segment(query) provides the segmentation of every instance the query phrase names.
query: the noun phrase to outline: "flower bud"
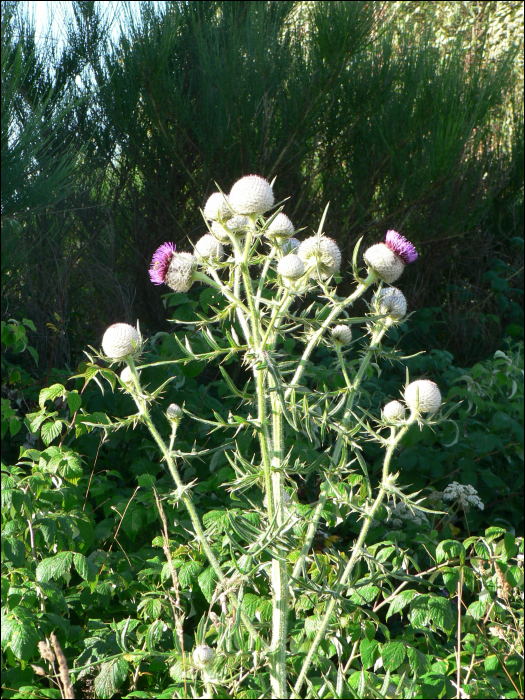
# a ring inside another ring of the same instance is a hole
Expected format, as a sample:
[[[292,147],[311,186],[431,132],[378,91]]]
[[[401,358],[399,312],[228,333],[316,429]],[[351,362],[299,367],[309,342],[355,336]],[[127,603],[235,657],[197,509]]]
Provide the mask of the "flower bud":
[[[166,411],[166,415],[169,420],[175,422],[179,422],[183,414],[183,410],[181,408],[178,404],[173,403],[168,406]]]
[[[128,324],[122,323],[117,323],[110,326],[104,334],[102,342],[102,348],[107,357],[113,359],[121,359],[128,355],[135,355],[140,349],[140,336],[136,328]]]
[[[247,216],[235,215],[230,220],[225,223],[226,228],[233,234],[236,236],[243,236],[245,233],[249,223]],[[230,238],[222,225],[217,222],[213,222],[211,227],[213,235],[222,243],[229,243],[231,242]]]
[[[294,253],[287,255],[280,260],[277,267],[277,272],[283,277],[292,280],[298,279],[303,275],[305,270],[303,261],[296,255]]]
[[[132,386],[134,385],[133,374],[129,366],[126,366],[122,371],[120,375],[120,378],[125,385],[129,385]]]
[[[314,236],[307,239],[300,244],[297,250],[297,254],[305,263],[311,277],[317,280],[319,273],[322,280],[327,279],[340,269],[341,263],[341,253],[335,241],[329,237],[321,236],[322,237]]]
[[[287,239],[291,237],[295,230],[292,222],[286,215],[282,213],[277,214],[269,226],[265,233],[266,236],[271,239]]]
[[[274,202],[274,197],[272,189],[268,181],[261,177],[256,175],[249,175],[238,180],[232,187],[229,197],[229,201],[233,210],[239,214],[245,215],[256,214],[262,214],[272,207]]]
[[[407,304],[406,299],[402,292],[399,289],[392,287],[382,289],[380,293],[376,296],[379,313],[383,314],[387,314],[393,319],[399,320],[405,316],[407,311]]]
[[[373,269],[384,281],[390,284],[397,280],[401,275],[404,269],[405,265],[402,259],[398,256],[383,243],[379,243],[372,246],[365,251],[363,257],[369,268]]]
[[[389,421],[395,422],[396,421],[401,421],[405,419],[405,407],[399,401],[395,400],[386,404],[383,408],[383,416]]]
[[[437,385],[433,382],[429,380],[418,380],[411,383],[406,387],[404,395],[407,405],[414,411],[421,413],[434,413],[439,410],[442,403],[442,399],[440,391]]]
[[[197,666],[203,667],[207,665],[212,661],[214,654],[214,650],[206,645],[198,645],[193,652],[193,659]]]
[[[204,214],[206,218],[211,220],[216,221],[220,218],[224,221],[230,219],[233,215],[228,205],[228,196],[218,192],[213,192],[208,199],[204,208]]]
[[[204,234],[195,245],[195,253],[196,257],[199,262],[215,260],[219,260],[223,257],[224,251],[222,244],[210,234]]]
[[[331,333],[333,340],[337,343],[342,345],[346,345],[350,343],[352,339],[352,329],[345,325],[337,325],[331,329]]]
[[[194,281],[193,275],[197,261],[196,257],[190,253],[173,253],[170,264],[165,276],[165,283],[172,289],[177,292],[187,292],[191,287]]]

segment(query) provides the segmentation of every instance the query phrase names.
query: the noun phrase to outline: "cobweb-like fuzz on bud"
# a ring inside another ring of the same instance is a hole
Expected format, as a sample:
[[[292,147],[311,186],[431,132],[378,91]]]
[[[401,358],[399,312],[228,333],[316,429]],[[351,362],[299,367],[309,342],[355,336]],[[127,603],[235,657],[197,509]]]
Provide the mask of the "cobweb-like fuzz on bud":
[[[249,223],[249,219],[245,216],[235,215],[230,220],[225,223],[225,227],[235,236],[240,237],[244,236],[246,232]],[[212,233],[216,239],[222,243],[231,243],[230,237],[221,224],[217,222],[213,222],[211,227]]]
[[[272,240],[277,239],[287,239],[291,237],[295,231],[292,221],[284,214],[279,212],[275,217],[264,234]]]
[[[237,214],[247,215],[254,214],[262,214],[269,210],[274,204],[274,197],[272,189],[268,181],[261,177],[256,175],[249,175],[238,180],[233,186],[230,193],[229,198],[230,205]]]
[[[140,348],[140,336],[136,328],[128,324],[122,323],[117,323],[110,326],[104,334],[102,342],[102,348],[107,357],[113,359],[121,359],[127,356],[136,354]]]
[[[320,274],[322,280],[327,279],[335,273],[339,271],[341,264],[341,253],[335,241],[328,237],[322,236],[320,239],[317,235],[307,239],[300,244],[297,250],[297,254],[305,263],[305,265],[309,272],[310,277],[317,279]]]
[[[198,645],[193,652],[193,660],[198,666],[203,667],[207,665],[212,661],[214,654],[214,650],[206,645]]]
[[[418,380],[409,384],[405,390],[404,397],[407,404],[412,410],[421,413],[428,413],[432,414],[439,410],[442,403],[442,399],[440,391],[437,385],[433,382],[429,380]]]
[[[219,192],[214,192],[208,199],[203,210],[206,218],[216,222],[220,218],[224,221],[230,219],[233,215],[228,205],[228,197]]]
[[[134,384],[133,375],[133,374],[129,366],[126,366],[122,371],[120,375],[120,378],[124,384],[133,386],[132,385]]]
[[[379,313],[383,314],[387,314],[392,318],[397,320],[401,319],[406,315],[407,309],[407,302],[405,297],[401,291],[393,286],[388,288],[383,288],[377,296],[377,301]]]
[[[172,257],[165,279],[165,283],[172,289],[177,292],[187,292],[192,286],[194,279],[193,275],[197,261],[196,257],[190,253],[175,253]]]
[[[206,234],[199,239],[195,246],[195,255],[199,261],[206,261],[219,260],[223,257],[224,251],[222,244],[210,234]]]
[[[295,280],[299,278],[304,274],[305,268],[302,259],[293,253],[283,257],[279,262],[277,268],[277,272],[283,277],[291,280]]]
[[[350,343],[352,339],[352,329],[345,325],[337,325],[331,329],[331,334],[334,341],[342,345],[346,345]]]
[[[397,421],[401,421],[405,419],[405,407],[399,401],[395,400],[386,404],[383,409],[383,414],[386,419],[393,422]]]
[[[166,415],[170,421],[178,422],[182,416],[183,412],[181,408],[178,404],[173,403],[169,405],[166,411]]]
[[[149,271],[150,278],[153,283],[157,285],[163,284],[171,261],[176,249],[175,244],[167,242],[161,245],[155,252],[153,256]]]
[[[371,246],[363,255],[364,259],[368,266],[372,269],[386,282],[390,284],[397,280],[401,275],[406,264],[413,262],[417,259],[418,255],[414,246],[405,237],[393,230],[389,230],[386,235],[385,243],[381,243]]]

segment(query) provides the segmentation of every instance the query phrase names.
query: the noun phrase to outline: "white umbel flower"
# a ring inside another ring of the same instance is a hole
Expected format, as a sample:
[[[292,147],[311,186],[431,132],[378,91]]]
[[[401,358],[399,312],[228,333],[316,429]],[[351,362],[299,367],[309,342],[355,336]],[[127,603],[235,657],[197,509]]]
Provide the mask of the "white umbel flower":
[[[195,245],[195,255],[199,261],[219,260],[223,257],[224,251],[222,244],[211,234],[204,234]]]
[[[304,264],[301,258],[292,253],[283,257],[279,262],[277,268],[277,272],[283,277],[288,279],[295,280],[299,278],[304,274],[305,268]]]
[[[288,254],[294,252],[300,245],[300,241],[296,238],[292,237],[282,243],[281,249],[284,254]]]
[[[331,335],[335,342],[342,345],[346,345],[350,343],[352,339],[352,329],[345,325],[337,325],[331,329]]]
[[[262,214],[269,210],[274,204],[274,197],[272,189],[268,181],[261,177],[256,175],[249,175],[238,180],[233,186],[230,193],[229,198],[230,205],[237,214],[247,215],[254,214]]]
[[[190,253],[174,253],[171,260],[168,270],[165,277],[165,283],[172,289],[177,292],[187,292],[192,286],[194,279],[193,275],[197,262],[196,257]]]
[[[472,505],[482,510],[484,509],[484,505],[479,497],[476,489],[470,485],[462,485],[457,482],[453,482],[448,486],[446,487],[443,496],[443,500],[453,501],[454,500],[458,500],[466,511],[470,505]]]
[[[409,384],[405,390],[404,397],[407,404],[413,411],[418,411],[421,413],[434,413],[439,410],[442,403],[442,399],[440,391],[437,385],[433,382],[429,380],[418,380]]]
[[[297,255],[303,259],[311,277],[317,279],[319,274],[323,280],[327,279],[340,269],[341,263],[341,253],[339,248],[334,240],[328,237],[322,236],[314,236],[307,239],[300,244],[297,250]]]
[[[372,269],[386,282],[390,284],[397,280],[401,275],[405,267],[405,264],[401,257],[394,253],[385,243],[379,243],[372,246],[365,251],[363,257],[368,266]]]
[[[287,239],[291,237],[295,230],[292,222],[283,212],[277,214],[269,226],[265,234],[268,238],[275,239]]]
[[[204,208],[204,214],[206,218],[211,220],[216,221],[220,218],[224,221],[230,219],[233,215],[228,205],[228,196],[218,192],[214,192],[208,199]]]
[[[392,318],[398,320],[402,319],[406,315],[407,309],[407,302],[405,297],[401,291],[394,287],[389,287],[381,290],[377,297],[378,309],[380,314],[387,314]]]
[[[202,667],[206,666],[212,661],[214,654],[214,650],[206,645],[198,645],[193,652],[193,659],[197,666]]]
[[[383,414],[386,419],[393,422],[397,421],[401,421],[405,419],[405,407],[399,401],[395,400],[386,404],[383,408]]]
[[[168,406],[166,411],[166,415],[170,421],[177,422],[182,418],[183,412],[181,408],[178,404],[173,403]]]
[[[226,228],[233,234],[238,237],[244,235],[248,226],[249,222],[248,218],[245,216],[237,215],[232,217],[229,221],[225,223]],[[222,243],[230,243],[231,241],[229,236],[221,224],[217,222],[213,222],[211,227],[213,235]]]
[[[128,324],[122,323],[117,323],[110,326],[104,334],[102,342],[102,347],[105,354],[112,359],[121,359],[128,355],[135,355],[140,348],[140,336],[136,328]]]

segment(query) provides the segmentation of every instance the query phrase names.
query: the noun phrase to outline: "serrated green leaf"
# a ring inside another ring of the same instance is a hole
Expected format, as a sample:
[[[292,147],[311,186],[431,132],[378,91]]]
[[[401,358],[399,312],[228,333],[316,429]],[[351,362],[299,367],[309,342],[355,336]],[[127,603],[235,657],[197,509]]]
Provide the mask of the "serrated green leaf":
[[[95,696],[104,700],[112,697],[117,691],[119,687],[123,684],[127,677],[129,666],[127,661],[120,657],[109,662],[101,664],[101,669],[99,675],[95,678],[94,685]]]
[[[439,628],[446,632],[450,632],[452,630],[454,623],[454,616],[448,599],[433,597],[428,601],[429,612],[434,624]]]
[[[42,440],[47,447],[54,439],[60,435],[63,425],[62,420],[58,420],[53,422],[50,421],[43,424],[41,428],[41,432]]]
[[[183,589],[187,589],[197,581],[199,574],[203,567],[201,563],[194,561],[184,563],[178,573],[179,582],[182,588]]]
[[[454,540],[446,540],[439,543],[436,549],[436,557],[438,564],[452,558],[459,558],[462,565],[464,565],[466,552],[462,544]]]
[[[424,653],[415,648],[409,647],[407,650],[408,657],[412,672],[419,676],[425,673],[429,667],[429,663]]]
[[[383,644],[381,654],[385,670],[394,671],[402,664],[405,659],[406,653],[406,647],[404,643],[399,641],[394,641]]]
[[[138,606],[137,610],[138,612],[143,611],[145,619],[149,619],[153,621],[159,619],[161,615],[162,609],[162,603],[160,599],[156,598],[148,598],[141,601]]]
[[[420,595],[417,591],[413,590],[405,590],[398,594],[395,598],[390,604],[388,611],[386,615],[386,619],[388,620],[390,616],[399,612],[415,598]]]
[[[363,669],[367,669],[371,667],[375,662],[379,658],[380,654],[379,644],[377,640],[373,639],[371,640],[367,639],[363,639],[360,644],[360,650],[361,658]]]
[[[2,549],[3,557],[12,562],[15,567],[20,568],[24,566],[25,560],[25,547],[23,541],[13,537],[2,537]]]
[[[75,553],[73,559],[74,564],[77,571],[83,580],[90,582],[96,581],[97,577],[97,570],[95,566],[91,560],[87,559],[84,555],[79,553]]]
[[[73,559],[73,553],[68,551],[66,552],[61,552],[54,556],[44,559],[38,563],[36,570],[36,580],[44,582],[57,579],[64,574],[69,572]]]
[[[203,572],[199,574],[198,579],[199,585],[208,603],[211,603],[214,592],[216,590],[217,584],[218,579],[216,574],[212,567],[207,567]]]
[[[72,414],[76,412],[80,407],[82,402],[81,396],[76,391],[72,391],[67,393],[67,401],[69,409]]]
[[[413,625],[417,627],[424,627],[428,625],[430,617],[429,604],[429,595],[421,595],[411,601],[410,606],[409,618]]]
[[[59,396],[65,395],[66,391],[64,386],[60,384],[55,384],[49,387],[48,387],[41,390],[39,396],[39,404],[42,410],[43,409],[47,400],[53,400]]]
[[[33,623],[26,620],[16,620],[17,623],[11,631],[11,636],[9,644],[14,656],[20,660],[27,661],[36,653],[37,644],[40,639],[40,636]]]

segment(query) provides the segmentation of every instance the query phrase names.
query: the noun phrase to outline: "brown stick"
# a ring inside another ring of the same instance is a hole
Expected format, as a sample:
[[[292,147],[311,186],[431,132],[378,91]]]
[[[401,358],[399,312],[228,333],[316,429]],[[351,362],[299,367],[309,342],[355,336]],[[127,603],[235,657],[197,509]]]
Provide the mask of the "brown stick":
[[[59,671],[62,688],[63,697],[69,699],[75,699],[74,689],[70,680],[69,671],[66,658],[62,650],[55,632],[52,632],[50,637],[59,666]]]

